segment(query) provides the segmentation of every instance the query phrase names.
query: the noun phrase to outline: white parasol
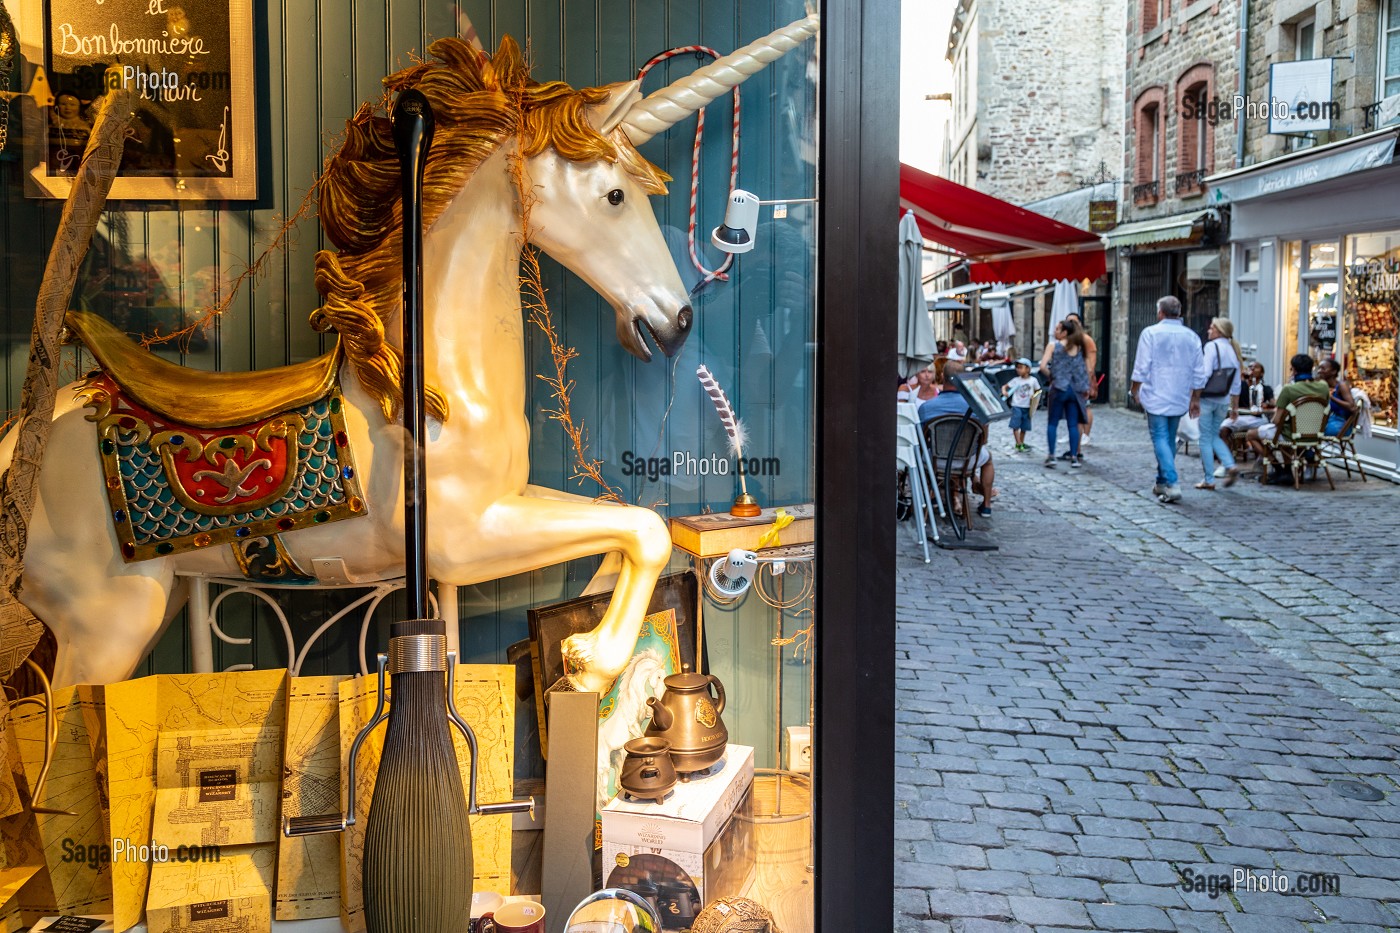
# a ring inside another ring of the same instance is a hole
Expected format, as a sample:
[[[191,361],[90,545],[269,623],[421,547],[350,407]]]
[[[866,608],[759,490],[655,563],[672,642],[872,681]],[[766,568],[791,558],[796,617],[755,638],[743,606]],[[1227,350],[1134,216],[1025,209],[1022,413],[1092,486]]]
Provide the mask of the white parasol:
[[[906,211],[900,222],[900,244],[898,318],[898,363],[900,375],[908,377],[932,364],[937,352],[937,345],[921,282],[923,239],[912,211]]]
[[[1077,281],[1070,279],[1057,280],[1053,294],[1049,324],[1049,332],[1053,334],[1055,326],[1061,321],[1072,311],[1077,312],[1079,308],[1079,286]]]

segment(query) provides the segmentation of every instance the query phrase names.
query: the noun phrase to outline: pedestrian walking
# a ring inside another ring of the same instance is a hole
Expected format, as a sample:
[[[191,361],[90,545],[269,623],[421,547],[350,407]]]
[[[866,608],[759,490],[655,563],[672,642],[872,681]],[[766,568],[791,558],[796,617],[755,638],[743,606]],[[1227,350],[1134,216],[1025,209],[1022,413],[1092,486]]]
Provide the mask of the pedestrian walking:
[[[1163,503],[1178,502],[1182,496],[1175,467],[1176,433],[1183,416],[1200,417],[1200,394],[1208,379],[1201,339],[1181,321],[1181,302],[1173,296],[1164,296],[1157,301],[1158,323],[1146,328],[1139,338],[1131,380],[1131,395],[1145,412],[1157,462],[1157,474],[1153,492]]]
[[[1084,331],[1076,318],[1066,318],[1056,326],[1055,339],[1047,343],[1040,365],[1041,372],[1049,377],[1049,407],[1047,415],[1047,454],[1044,466],[1054,469],[1058,424],[1061,419],[1068,421],[1069,465],[1075,470],[1081,466],[1079,450],[1080,440],[1079,424],[1084,419],[1084,400],[1088,392],[1089,380],[1085,355]]]
[[[1007,397],[1012,415],[1010,425],[1013,434],[1016,452],[1028,452],[1031,448],[1025,442],[1026,435],[1032,428],[1031,406],[1034,395],[1040,388],[1040,383],[1030,375],[1032,362],[1026,358],[1016,359],[1015,368],[1016,376],[1005,385],[1002,390],[1003,395]]]
[[[1238,403],[1241,390],[1241,351],[1234,338],[1232,321],[1224,318],[1214,318],[1207,332],[1208,341],[1203,348],[1208,378],[1200,397],[1200,449],[1204,479],[1194,488],[1214,492],[1215,464],[1217,457],[1225,472],[1224,485],[1229,488],[1237,480],[1239,472],[1228,443],[1221,437],[1221,426],[1227,418],[1233,419],[1238,416]]]
[[[1096,372],[1098,356],[1097,345],[1084,323],[1081,312],[1076,309],[1068,312],[1066,317],[1073,317],[1084,328],[1084,355],[1089,378],[1090,389],[1085,396],[1084,418],[1080,426],[1081,437],[1080,444],[1082,448],[1090,445],[1092,428],[1094,419],[1093,398],[1097,391],[1099,380]]]

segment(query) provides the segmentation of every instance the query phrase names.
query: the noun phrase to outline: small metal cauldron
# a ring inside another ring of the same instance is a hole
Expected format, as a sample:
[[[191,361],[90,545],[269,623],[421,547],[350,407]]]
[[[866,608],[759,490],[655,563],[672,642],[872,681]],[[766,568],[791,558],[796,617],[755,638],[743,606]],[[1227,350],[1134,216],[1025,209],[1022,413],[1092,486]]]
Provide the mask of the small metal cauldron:
[[[619,784],[624,792],[631,797],[639,799],[651,799],[660,804],[676,783],[677,777],[671,758],[671,745],[667,740],[654,737],[641,737],[629,741],[623,746],[626,753],[619,778]]]

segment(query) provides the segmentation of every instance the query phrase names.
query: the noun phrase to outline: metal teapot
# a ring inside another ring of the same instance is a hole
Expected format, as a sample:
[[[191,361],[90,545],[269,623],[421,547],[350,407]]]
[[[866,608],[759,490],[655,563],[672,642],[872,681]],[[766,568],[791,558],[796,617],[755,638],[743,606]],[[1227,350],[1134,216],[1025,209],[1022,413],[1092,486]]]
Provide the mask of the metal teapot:
[[[666,739],[671,745],[671,759],[675,769],[686,781],[691,773],[705,771],[723,757],[728,741],[727,730],[720,716],[725,707],[725,690],[715,676],[696,673],[682,673],[665,677],[665,691],[661,698],[649,698],[648,703],[653,717],[645,735]],[[711,699],[711,684],[716,695]]]

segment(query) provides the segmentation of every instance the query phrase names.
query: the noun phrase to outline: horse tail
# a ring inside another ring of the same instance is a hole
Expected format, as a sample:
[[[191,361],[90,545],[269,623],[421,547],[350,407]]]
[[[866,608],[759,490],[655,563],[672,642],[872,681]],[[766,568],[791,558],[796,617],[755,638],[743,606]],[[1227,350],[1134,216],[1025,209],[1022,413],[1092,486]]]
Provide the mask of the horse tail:
[[[319,332],[334,330],[341,336],[341,347],[362,385],[379,403],[386,421],[396,420],[402,405],[402,352],[386,340],[384,323],[366,294],[364,285],[344,270],[336,253],[328,249],[317,253],[315,261],[315,279],[318,290],[325,298],[323,305],[311,314],[310,321],[312,328]],[[427,414],[444,423],[449,413],[448,399],[431,385],[426,391]]]

